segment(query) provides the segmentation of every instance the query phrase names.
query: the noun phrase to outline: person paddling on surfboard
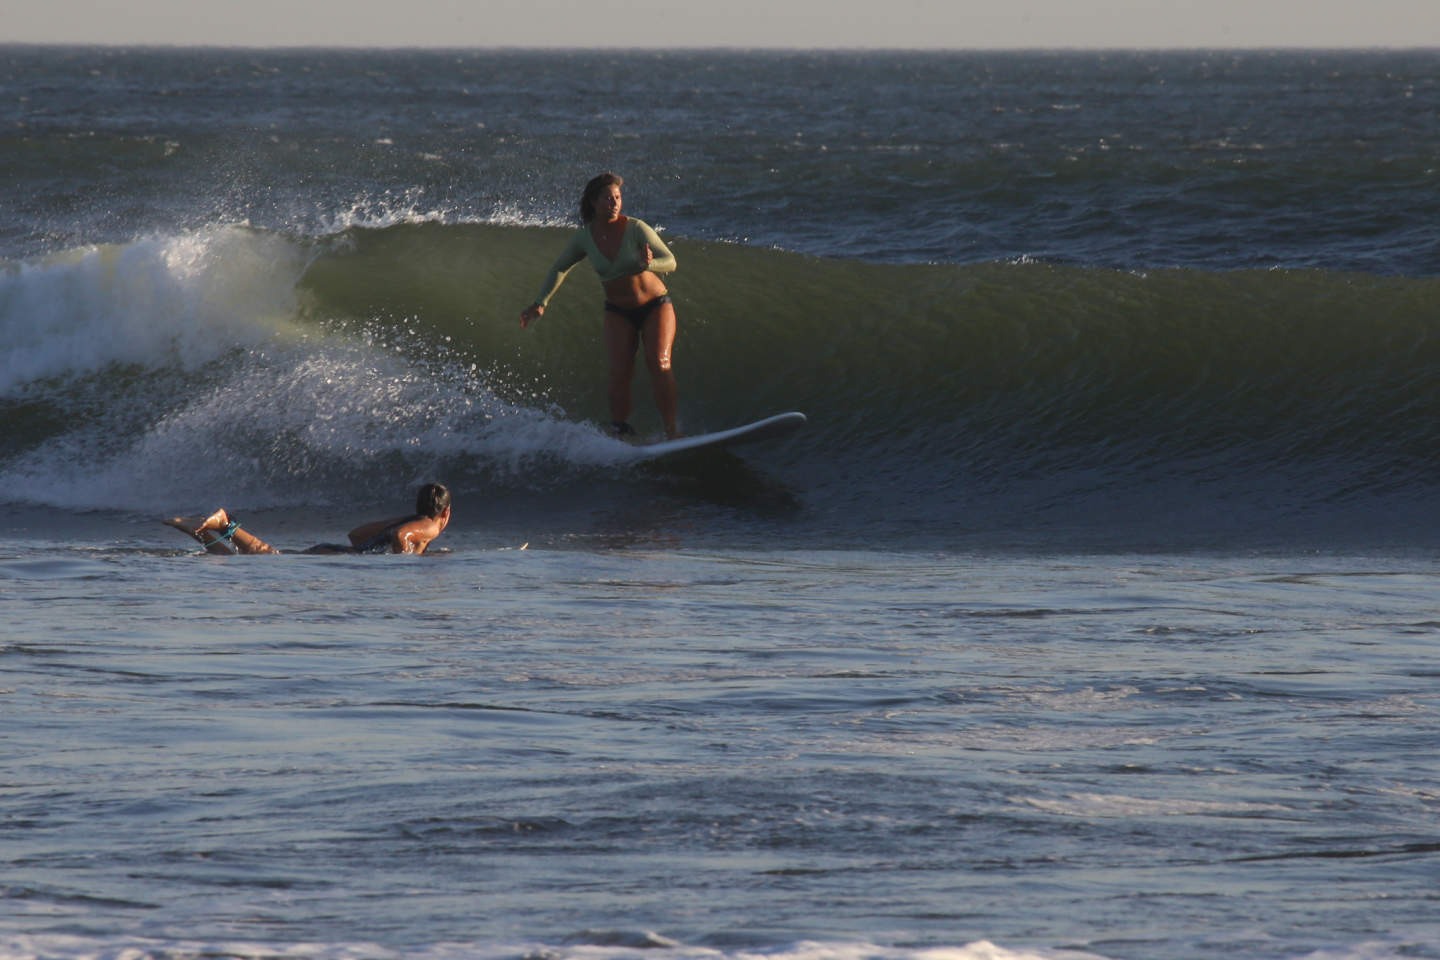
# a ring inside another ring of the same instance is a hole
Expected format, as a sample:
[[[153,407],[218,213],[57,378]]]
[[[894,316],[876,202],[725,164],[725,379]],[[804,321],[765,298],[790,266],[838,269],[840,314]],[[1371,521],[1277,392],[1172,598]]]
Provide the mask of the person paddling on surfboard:
[[[415,515],[367,523],[348,533],[349,544],[320,544],[300,552],[309,554],[423,553],[447,526],[451,515],[451,494],[444,485],[432,483],[422,486],[417,495]],[[282,552],[243,528],[221,508],[206,517],[175,517],[162,522],[192,536],[211,553],[276,554]]]
[[[579,201],[582,224],[549,271],[534,302],[520,313],[521,327],[526,327],[543,315],[547,305],[571,269],[587,257],[598,273],[604,290],[604,339],[609,361],[609,402],[613,429],[617,435],[630,434],[631,391],[637,348],[643,343],[656,403],[668,437],[677,438],[677,390],[670,360],[677,327],[673,301],[659,275],[676,270],[676,258],[651,227],[639,219],[621,214],[623,179],[614,173],[602,173],[588,182]]]

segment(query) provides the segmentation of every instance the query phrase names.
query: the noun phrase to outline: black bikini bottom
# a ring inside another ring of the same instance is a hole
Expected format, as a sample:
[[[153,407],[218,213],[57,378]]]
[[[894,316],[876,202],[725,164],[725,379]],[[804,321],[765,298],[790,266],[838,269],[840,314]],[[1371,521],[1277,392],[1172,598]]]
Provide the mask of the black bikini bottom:
[[[655,308],[663,304],[668,304],[673,302],[670,294],[663,294],[642,304],[632,307],[623,307],[614,304],[608,300],[604,302],[604,310],[618,315],[628,320],[637,331],[642,331],[646,321]]]

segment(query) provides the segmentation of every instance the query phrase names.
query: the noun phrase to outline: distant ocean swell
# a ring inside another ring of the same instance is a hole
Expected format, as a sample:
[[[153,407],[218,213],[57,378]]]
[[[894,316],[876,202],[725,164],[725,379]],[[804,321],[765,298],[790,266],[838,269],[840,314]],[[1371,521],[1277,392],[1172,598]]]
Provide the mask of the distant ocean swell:
[[[630,205],[690,236],[892,263],[1005,261],[1019,256],[1087,266],[1228,269],[1285,267],[1358,270],[1380,275],[1435,276],[1440,79],[1434,51],[1132,51],[1030,53],[688,52],[137,50],[0,46],[0,131],[0,182],[14,184],[0,228],[0,256],[19,256],[226,221],[306,234],[332,232],[347,210],[373,219],[398,208],[553,224],[572,214],[576,187],[601,167],[625,174]],[[575,109],[574,90],[598,78],[615,90],[670,90],[664,110],[650,96],[612,98],[603,110]]]
[[[1183,515],[1187,500],[1239,511],[1307,515],[1348,503],[1360,525],[1373,509],[1435,512],[1440,440],[1440,281],[1314,271],[1117,271],[1019,262],[972,265],[890,265],[836,260],[671,237],[682,267],[671,279],[681,321],[677,355],[686,428],[697,433],[788,408],[807,412],[811,428],[764,453],[763,466],[819,511],[864,522],[875,497],[912,502],[930,512],[1005,513],[1018,524],[1110,503],[1120,512],[1157,500]],[[0,476],[10,501],[151,510],[202,483],[264,506],[362,498],[437,471],[503,491],[623,469],[612,444],[581,421],[605,421],[603,359],[598,348],[598,285],[577,269],[538,326],[523,332],[515,321],[565,234],[546,228],[413,223],[301,239],[249,227],[220,227],[7,265],[0,277],[0,402],[7,427],[0,445]],[[636,383],[636,421],[645,431],[656,428],[643,372]]]

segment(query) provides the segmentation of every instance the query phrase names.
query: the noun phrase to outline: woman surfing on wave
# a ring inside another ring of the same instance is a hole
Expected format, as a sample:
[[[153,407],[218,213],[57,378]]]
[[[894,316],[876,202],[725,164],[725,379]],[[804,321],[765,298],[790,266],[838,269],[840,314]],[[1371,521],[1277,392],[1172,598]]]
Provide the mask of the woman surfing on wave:
[[[668,437],[677,438],[677,391],[670,360],[677,327],[674,306],[660,275],[676,269],[676,258],[651,227],[639,219],[621,214],[623,178],[604,172],[588,182],[580,200],[581,225],[549,271],[534,302],[519,315],[522,328],[543,316],[546,306],[573,266],[588,258],[596,270],[604,290],[604,337],[609,363],[609,403],[613,429],[617,435],[630,434],[631,389],[637,348],[643,343],[656,404]]]

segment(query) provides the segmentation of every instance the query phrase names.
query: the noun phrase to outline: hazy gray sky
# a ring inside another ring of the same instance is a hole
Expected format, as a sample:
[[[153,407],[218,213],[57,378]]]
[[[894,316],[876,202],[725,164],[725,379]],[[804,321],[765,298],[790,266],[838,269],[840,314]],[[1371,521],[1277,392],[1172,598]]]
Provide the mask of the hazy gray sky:
[[[1440,3],[1435,0],[622,0],[616,4],[576,0],[114,0],[8,0],[0,26],[0,42],[362,46],[837,47],[962,48],[1027,47],[1266,47],[1440,46]]]

